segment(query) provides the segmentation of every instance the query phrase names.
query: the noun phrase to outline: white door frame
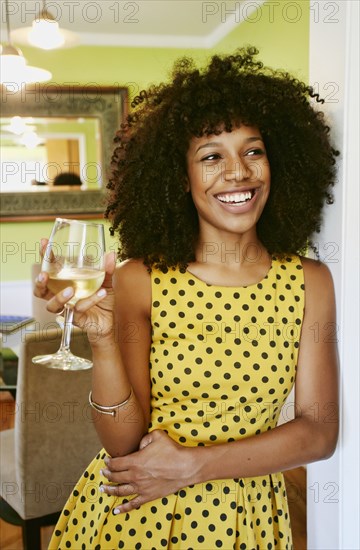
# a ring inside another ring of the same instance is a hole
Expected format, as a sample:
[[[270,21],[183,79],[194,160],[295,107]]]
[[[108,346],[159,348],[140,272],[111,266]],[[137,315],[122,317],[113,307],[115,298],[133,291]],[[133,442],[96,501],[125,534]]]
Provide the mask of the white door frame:
[[[315,1],[310,0],[310,84],[314,84],[326,101],[323,107],[329,118],[336,144],[341,151],[339,166],[339,181],[335,189],[335,204],[326,209],[323,229],[318,240],[321,259],[327,263],[333,274],[337,298],[337,317],[340,361],[341,367],[341,430],[338,449],[330,460],[308,465],[307,498],[308,550],[356,550],[360,549],[359,520],[360,507],[359,498],[359,419],[360,415],[359,406],[359,247],[359,105],[359,0]]]

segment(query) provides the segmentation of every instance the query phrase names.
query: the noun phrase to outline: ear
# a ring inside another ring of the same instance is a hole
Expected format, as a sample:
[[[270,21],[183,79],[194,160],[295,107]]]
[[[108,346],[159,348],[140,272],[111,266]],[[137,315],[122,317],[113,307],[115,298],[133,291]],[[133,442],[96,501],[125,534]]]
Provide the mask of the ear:
[[[190,182],[188,176],[187,176],[185,180],[185,182],[184,186],[185,192],[189,193],[190,191]]]

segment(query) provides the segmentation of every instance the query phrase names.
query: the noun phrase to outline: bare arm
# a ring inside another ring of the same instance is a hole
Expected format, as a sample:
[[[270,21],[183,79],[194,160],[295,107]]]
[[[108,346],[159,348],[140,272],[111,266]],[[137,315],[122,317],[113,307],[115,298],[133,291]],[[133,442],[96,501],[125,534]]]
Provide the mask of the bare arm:
[[[149,360],[151,336],[150,321],[151,292],[149,275],[144,265],[139,261],[129,261],[124,263],[115,270],[113,281],[115,300],[114,314],[115,319],[114,332],[96,340],[92,345],[94,368],[93,366],[92,396],[94,401],[102,405],[110,406],[126,400],[132,390],[132,395],[126,406],[117,409],[115,417],[92,411],[96,428],[103,445],[111,456],[121,456],[138,449],[140,441],[148,428],[150,412],[150,395]]]

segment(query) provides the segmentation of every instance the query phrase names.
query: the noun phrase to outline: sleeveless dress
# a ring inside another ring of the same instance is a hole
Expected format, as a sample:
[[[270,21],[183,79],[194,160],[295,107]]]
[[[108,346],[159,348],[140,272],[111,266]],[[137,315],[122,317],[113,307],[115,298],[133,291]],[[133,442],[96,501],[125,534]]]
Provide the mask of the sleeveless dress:
[[[304,306],[304,281],[300,257],[292,256],[281,260],[273,258],[269,272],[260,283],[243,287],[232,287],[209,285],[188,272],[170,269],[166,273],[156,270],[152,271],[152,345],[150,361],[151,377],[151,429],[165,430],[175,441],[186,446],[213,445],[255,436],[276,426],[281,408],[294,384]],[[284,476],[279,473],[250,478],[220,479],[186,487],[171,495],[145,504],[129,513],[114,515],[111,510],[125,499],[100,493],[99,486],[108,481],[100,474],[105,454],[103,449],[88,467],[71,494],[55,529],[49,550],[71,548],[76,550],[139,549],[204,550],[229,549],[263,550],[293,548]]]

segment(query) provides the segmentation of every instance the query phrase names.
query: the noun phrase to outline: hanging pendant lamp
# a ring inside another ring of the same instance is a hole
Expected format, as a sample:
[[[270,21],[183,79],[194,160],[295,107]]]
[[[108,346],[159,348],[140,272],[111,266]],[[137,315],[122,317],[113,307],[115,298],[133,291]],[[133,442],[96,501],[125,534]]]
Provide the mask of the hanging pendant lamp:
[[[79,40],[78,36],[74,33],[65,29],[60,29],[59,25],[51,13],[46,8],[45,0],[43,0],[43,8],[34,20],[31,27],[20,28],[12,31],[12,39],[20,44],[29,45],[46,50],[51,50],[59,48],[67,48],[72,47],[78,44]]]
[[[16,48],[11,42],[10,23],[8,4],[8,0],[6,0],[6,18],[8,42],[1,46],[0,55],[0,83],[7,87],[11,87],[15,84],[17,86],[21,86],[25,84],[48,81],[52,78],[51,72],[37,67],[29,66],[20,49]]]

